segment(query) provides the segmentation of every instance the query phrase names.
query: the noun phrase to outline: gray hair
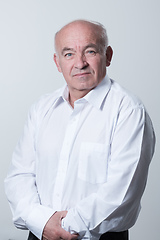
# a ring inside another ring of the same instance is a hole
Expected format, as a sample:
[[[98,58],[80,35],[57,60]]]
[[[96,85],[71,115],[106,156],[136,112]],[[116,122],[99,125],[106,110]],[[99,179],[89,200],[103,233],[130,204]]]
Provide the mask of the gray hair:
[[[100,37],[99,35],[102,45],[103,43],[103,45],[105,49],[106,50],[108,46],[108,37],[106,29],[103,25],[103,24],[100,23],[95,21],[86,21],[89,23],[93,24],[99,28],[100,32]]]

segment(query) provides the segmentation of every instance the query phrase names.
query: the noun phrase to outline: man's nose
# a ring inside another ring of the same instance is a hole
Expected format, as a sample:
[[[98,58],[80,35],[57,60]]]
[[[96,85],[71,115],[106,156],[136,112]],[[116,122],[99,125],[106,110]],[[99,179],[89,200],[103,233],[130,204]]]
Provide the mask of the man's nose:
[[[75,59],[75,65],[74,63],[75,67],[75,68],[79,69],[83,69],[87,67],[88,65],[88,63],[86,59],[85,55],[77,55]]]

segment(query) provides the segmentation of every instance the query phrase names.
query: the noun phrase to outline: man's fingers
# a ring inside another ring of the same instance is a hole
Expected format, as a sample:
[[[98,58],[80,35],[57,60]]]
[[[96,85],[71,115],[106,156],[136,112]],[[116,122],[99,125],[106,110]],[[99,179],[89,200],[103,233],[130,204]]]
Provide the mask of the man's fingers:
[[[57,220],[58,222],[59,220],[59,224],[61,227],[61,223],[62,219],[66,217],[67,213],[67,211],[60,211],[55,213]]]
[[[66,217],[67,213],[67,211],[62,211],[58,212],[60,213],[60,217],[62,220],[62,218]]]
[[[79,235],[77,234],[70,234],[72,235],[72,239],[74,240],[78,238]]]
[[[61,238],[65,240],[73,240],[78,238],[78,234],[71,234],[63,229],[64,228],[61,228],[59,234],[60,232],[60,238]]]
[[[59,233],[61,238],[65,240],[70,240],[71,238],[71,234],[63,229],[63,228],[58,229],[61,231]]]

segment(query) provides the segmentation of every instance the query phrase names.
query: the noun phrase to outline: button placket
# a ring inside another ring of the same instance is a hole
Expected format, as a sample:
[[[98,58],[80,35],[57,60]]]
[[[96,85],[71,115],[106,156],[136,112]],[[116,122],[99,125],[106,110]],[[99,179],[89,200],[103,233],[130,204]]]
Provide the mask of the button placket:
[[[68,167],[69,159],[73,144],[76,133],[78,122],[82,108],[83,107],[78,104],[78,108],[77,106],[73,111],[71,115],[70,120],[66,129],[65,135],[62,147],[60,156],[58,169],[55,184],[53,198],[53,205],[57,210],[61,210],[61,202],[64,184],[65,184],[65,179]]]

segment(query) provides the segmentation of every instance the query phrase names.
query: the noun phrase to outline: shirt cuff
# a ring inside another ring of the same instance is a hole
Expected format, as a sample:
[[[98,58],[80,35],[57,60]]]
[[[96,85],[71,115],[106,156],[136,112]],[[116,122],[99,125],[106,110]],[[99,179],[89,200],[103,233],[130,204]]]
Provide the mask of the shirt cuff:
[[[77,209],[70,209],[67,214],[65,218],[62,219],[62,228],[67,231],[71,233],[71,234],[76,233],[80,234],[79,235],[78,239],[90,239],[91,237],[91,235],[87,227],[80,216],[76,210]]]
[[[29,215],[26,221],[26,227],[39,239],[41,239],[42,238],[43,230],[46,224],[50,218],[56,211],[55,211],[52,209],[51,208],[40,205],[36,206],[35,206],[32,211]]]

